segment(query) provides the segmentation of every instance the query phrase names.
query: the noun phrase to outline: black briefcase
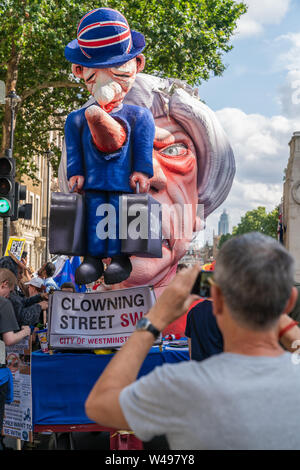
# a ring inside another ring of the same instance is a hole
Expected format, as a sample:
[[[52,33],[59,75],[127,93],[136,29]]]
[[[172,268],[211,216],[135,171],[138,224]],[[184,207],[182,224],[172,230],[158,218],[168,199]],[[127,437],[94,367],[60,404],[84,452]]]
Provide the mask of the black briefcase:
[[[78,193],[68,193],[54,192],[51,196],[50,216],[49,227],[49,252],[52,254],[61,254],[71,256],[84,256],[86,248],[85,221],[85,203],[84,196]]]
[[[139,194],[123,194],[120,201],[121,209],[120,225],[121,245],[121,253],[129,255],[135,255],[141,257],[158,258],[162,258],[162,217],[161,204],[147,193]]]

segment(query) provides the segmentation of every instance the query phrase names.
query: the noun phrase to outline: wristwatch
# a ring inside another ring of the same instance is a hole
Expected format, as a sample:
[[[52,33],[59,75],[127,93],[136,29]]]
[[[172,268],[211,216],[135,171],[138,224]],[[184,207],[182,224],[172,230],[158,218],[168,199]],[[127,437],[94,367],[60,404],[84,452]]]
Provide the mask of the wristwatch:
[[[136,330],[139,331],[148,331],[152,333],[155,339],[157,339],[161,332],[153,326],[149,319],[145,317],[142,317],[137,323]]]

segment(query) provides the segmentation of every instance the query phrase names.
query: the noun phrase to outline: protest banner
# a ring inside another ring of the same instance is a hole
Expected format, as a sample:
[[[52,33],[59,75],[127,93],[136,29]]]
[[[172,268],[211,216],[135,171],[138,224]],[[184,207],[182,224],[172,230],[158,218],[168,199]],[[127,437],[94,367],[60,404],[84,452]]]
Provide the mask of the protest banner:
[[[94,349],[117,348],[121,347],[135,330],[138,320],[147,313],[155,302],[155,295],[152,287],[145,286],[119,290],[90,293],[75,293],[56,291],[50,296],[48,326],[48,341],[50,349]]]
[[[27,337],[15,345],[6,347],[6,358],[7,364],[13,376],[13,402],[5,405],[5,412],[3,426],[3,434],[9,436],[26,441],[33,442],[32,403],[31,372],[31,340]]]
[[[10,237],[7,244],[6,249],[4,256],[9,256],[10,253],[14,256],[19,260],[21,260],[21,257],[25,247],[26,240],[25,238],[15,237]]]

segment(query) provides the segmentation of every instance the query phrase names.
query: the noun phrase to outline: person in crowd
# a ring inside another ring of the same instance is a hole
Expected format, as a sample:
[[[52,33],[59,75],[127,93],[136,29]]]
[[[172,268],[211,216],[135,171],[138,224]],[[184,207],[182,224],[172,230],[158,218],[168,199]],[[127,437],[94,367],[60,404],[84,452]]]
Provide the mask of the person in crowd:
[[[19,271],[19,266],[8,256],[0,259],[0,270],[4,268],[10,270],[14,274],[16,281],[15,285],[10,289],[9,299],[13,305],[15,315],[17,320],[20,327],[24,325],[30,325],[32,326],[43,321],[43,316],[42,312],[47,310],[48,306],[47,297],[48,297],[46,293],[44,293],[34,296],[28,298],[20,294],[16,287],[17,287],[17,278]]]
[[[55,281],[53,280],[52,276],[54,275],[55,271],[55,267],[54,263],[50,262],[48,262],[42,266],[38,272],[38,276],[44,279],[44,283],[46,288],[46,292],[48,293],[52,290],[59,290],[59,288]]]
[[[75,285],[71,282],[66,282],[62,284],[60,289],[62,290],[60,291],[63,291],[75,293],[76,291]]]
[[[24,290],[24,285],[22,281],[24,274],[25,270],[26,271],[24,263],[20,261],[16,260],[16,261],[10,256],[5,256],[1,258],[0,259],[0,268],[3,268],[11,270],[16,277],[17,281],[17,283],[15,289],[16,292],[23,297],[28,295],[28,290],[25,288]]]
[[[299,449],[298,431],[299,427],[297,411],[300,405],[300,379],[299,368],[291,353],[283,350],[278,340],[291,332],[295,326],[292,320],[281,330],[280,316],[293,310],[297,296],[297,290],[294,286],[295,263],[292,257],[282,245],[272,238],[254,232],[230,239],[222,247],[217,257],[211,294],[213,305],[213,311],[224,340],[224,352],[202,361],[190,361],[177,364],[166,364],[136,381],[137,374],[154,340],[167,325],[184,314],[196,298],[191,291],[200,269],[197,265],[179,273],[161,295],[126,343],[115,355],[92,389],[85,405],[87,414],[90,419],[102,425],[118,429],[131,429],[142,441],[148,441],[156,435],[165,434],[171,449]]]
[[[26,270],[23,270],[23,274],[22,281],[24,283],[30,280],[32,276],[32,274],[30,274],[31,268],[30,271],[28,269],[24,269]],[[27,251],[23,251],[21,256],[21,260],[20,260],[22,264],[24,264],[25,267],[27,267],[28,259],[28,253]]]
[[[0,269],[0,450],[4,449],[3,440],[1,435],[3,423],[5,403],[11,402],[13,398],[12,395],[12,378],[10,370],[6,367],[5,346],[9,346],[17,343],[25,337],[30,335],[30,330],[29,326],[22,326],[20,331],[11,302],[8,299],[11,287],[16,283],[16,279],[10,270],[4,269]]]
[[[44,280],[39,277],[32,277],[29,281],[25,283],[25,285],[28,289],[28,297],[32,297],[34,296],[43,294],[45,291],[45,286],[43,281]]]
[[[4,449],[3,438],[1,435],[3,423],[5,403],[9,403],[13,400],[12,391],[12,378],[11,373],[5,362],[5,345],[9,346],[17,343],[27,336],[30,336],[30,330],[29,326],[22,326],[20,331],[15,317],[12,305],[8,300],[0,296],[0,450]]]
[[[200,299],[194,302],[187,313],[187,317],[185,335],[188,339],[190,357],[191,359],[200,361],[223,351],[223,336],[218,326],[213,312],[212,301],[209,299]]]

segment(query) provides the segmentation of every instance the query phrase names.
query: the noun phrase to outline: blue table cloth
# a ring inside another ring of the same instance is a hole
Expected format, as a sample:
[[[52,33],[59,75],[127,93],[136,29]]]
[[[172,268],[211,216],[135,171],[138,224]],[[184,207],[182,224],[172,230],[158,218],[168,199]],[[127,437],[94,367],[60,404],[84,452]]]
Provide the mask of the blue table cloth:
[[[37,351],[32,353],[32,384],[33,406],[33,425],[88,424],[92,422],[85,416],[84,404],[91,389],[114,354],[104,355],[98,355],[91,353],[56,352],[52,355]],[[188,350],[166,350],[160,351],[158,346],[154,346],[150,351],[145,360],[139,373],[139,377],[147,374],[156,367],[166,363],[174,363],[189,360]]]

